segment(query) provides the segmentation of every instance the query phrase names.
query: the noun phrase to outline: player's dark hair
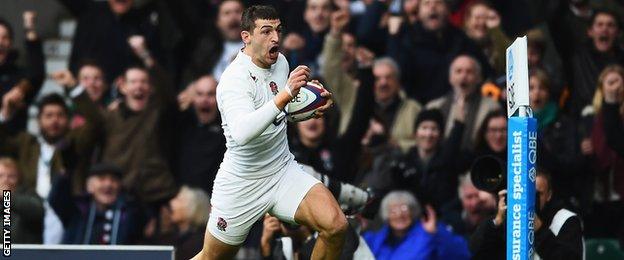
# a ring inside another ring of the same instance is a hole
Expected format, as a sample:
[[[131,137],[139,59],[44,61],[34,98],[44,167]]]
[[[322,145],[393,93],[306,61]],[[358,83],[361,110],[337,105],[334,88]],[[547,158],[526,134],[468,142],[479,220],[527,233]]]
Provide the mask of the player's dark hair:
[[[271,20],[276,20],[280,19],[278,13],[273,7],[265,5],[254,5],[244,10],[242,14],[241,23],[241,27],[243,31],[252,32],[255,27],[255,21],[260,19]]]
[[[14,38],[14,33],[13,29],[11,25],[8,21],[1,17],[0,18],[0,26],[5,27],[8,32],[9,36],[9,37],[12,41]]]
[[[55,105],[62,107],[65,113],[69,116],[69,109],[64,99],[64,98],[57,94],[51,94],[44,97],[39,101],[37,105],[38,111],[38,117],[42,115],[41,114],[46,106]]]

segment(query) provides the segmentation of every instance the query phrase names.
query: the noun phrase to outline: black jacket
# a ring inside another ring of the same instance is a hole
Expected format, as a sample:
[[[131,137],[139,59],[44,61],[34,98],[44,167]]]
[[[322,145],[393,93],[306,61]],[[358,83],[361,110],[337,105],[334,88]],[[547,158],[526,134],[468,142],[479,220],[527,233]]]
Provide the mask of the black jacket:
[[[79,20],[75,33],[70,61],[70,69],[76,76],[80,65],[85,60],[94,60],[103,68],[107,82],[112,83],[117,76],[121,75],[128,66],[141,64],[135,56],[128,43],[128,38],[133,35],[141,35],[145,37],[148,49],[157,57],[160,50],[157,31],[158,15],[134,8],[120,16],[114,14],[106,1],[102,2],[75,0],[57,0],[62,4]]]
[[[224,40],[215,25],[216,21],[214,12],[218,10],[217,6],[213,5],[207,1],[184,1],[166,0],[166,4],[174,21],[183,34],[183,37],[176,51],[177,59],[175,62],[178,66],[178,72],[181,76],[182,85],[185,85],[201,76],[212,74],[214,68],[222,55]]]
[[[457,197],[458,176],[460,172],[460,165],[454,162],[458,155],[460,145],[464,130],[464,124],[456,120],[449,136],[445,141],[441,141],[438,149],[433,156],[428,162],[424,162],[418,153],[417,147],[412,148],[408,153],[404,159],[405,168],[394,174],[400,174],[396,177],[398,188],[403,189],[411,190],[422,203],[430,204],[439,209],[443,205],[448,203]]]
[[[580,141],[581,137],[577,123],[572,117],[560,114],[555,121],[548,125],[538,133],[538,146],[537,151],[539,155],[537,165],[547,170],[552,173],[553,190],[560,198],[581,197],[578,186],[582,181],[584,170],[587,164],[587,160],[584,160],[580,150]]]
[[[562,203],[555,201],[549,201],[538,215],[542,221],[542,227],[534,234],[535,241],[534,245],[535,251],[542,259],[559,259],[574,260],[583,258],[583,249],[581,219],[577,216],[573,216],[567,219],[562,226],[556,237],[549,228],[556,213],[563,208]],[[489,219],[481,223],[469,241],[469,247],[474,259],[505,259],[506,250],[505,221],[498,227],[493,224],[493,219]]]
[[[11,193],[11,208],[12,212],[11,219],[11,238],[13,243],[24,244],[41,244],[43,240],[44,210],[43,200],[35,193],[19,190]]]
[[[8,92],[14,87],[18,86],[24,91],[26,95],[24,100],[26,104],[30,104],[41,88],[45,75],[44,55],[41,42],[37,40],[33,41],[26,40],[25,43],[27,65],[23,67],[17,65],[18,53],[15,51],[10,52],[4,62],[0,63],[0,98]],[[14,134],[25,129],[27,120],[27,109],[22,109],[17,112],[7,124],[11,134]]]
[[[561,58],[570,92],[570,97],[567,103],[566,108],[569,115],[578,118],[582,109],[587,105],[590,105],[596,89],[598,76],[605,67],[610,64],[624,64],[624,50],[620,47],[620,43],[616,40],[612,50],[606,53],[601,53],[596,50],[591,40],[579,35],[580,32],[585,33],[584,28],[578,28],[581,23],[580,19],[573,15],[569,7],[568,1],[560,1],[552,16],[548,20],[548,24],[554,44]]]
[[[219,117],[209,124],[202,124],[198,122],[194,109],[189,107],[188,111],[179,113],[175,129],[175,140],[174,168],[178,183],[200,188],[211,194],[215,177],[220,164],[223,158],[226,149],[225,144],[225,139],[221,125],[221,121]]]
[[[624,157],[624,121],[618,110],[620,105],[614,104],[608,104],[605,102],[603,102],[604,124],[605,134],[609,147],[612,149],[622,157]]]
[[[402,83],[408,96],[424,104],[434,99],[442,96],[449,91],[448,74],[449,67],[453,59],[459,54],[468,54],[474,57],[481,63],[484,79],[492,75],[493,71],[483,53],[472,40],[467,37],[462,31],[449,25],[440,32],[428,31],[418,22],[413,25],[404,25],[397,34],[389,37],[387,49],[388,54],[398,62],[401,68]]]
[[[70,244],[110,244],[127,245],[135,243],[141,238],[145,222],[145,218],[140,207],[136,204],[126,198],[121,191],[116,202],[104,211],[96,210],[94,199],[90,196],[72,196],[70,188],[72,185],[69,176],[59,176],[54,182],[48,199],[51,206],[59,217],[65,229],[63,243]],[[105,229],[107,211],[113,212],[111,223],[111,234],[109,242],[99,240]]]

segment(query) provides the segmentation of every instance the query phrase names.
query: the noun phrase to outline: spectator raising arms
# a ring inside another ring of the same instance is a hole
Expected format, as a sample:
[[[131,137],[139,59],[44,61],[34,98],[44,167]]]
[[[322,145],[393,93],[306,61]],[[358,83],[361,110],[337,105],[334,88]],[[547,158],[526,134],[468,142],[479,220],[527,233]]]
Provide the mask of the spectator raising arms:
[[[438,222],[434,209],[430,206],[426,206],[426,214],[421,213],[421,207],[411,193],[404,191],[393,191],[384,197],[380,211],[381,216],[385,223],[382,229],[376,232],[368,232],[363,235],[376,259],[382,260],[391,259],[470,259],[466,241],[462,238],[448,231],[442,223]]]
[[[112,82],[123,73],[126,67],[140,63],[127,43],[128,37],[138,34],[145,36],[146,45],[152,50],[158,50],[157,20],[153,21],[153,15],[144,10],[133,7],[135,0],[84,1],[80,0],[58,0],[78,21],[73,41],[69,69],[76,75],[83,60],[90,59],[100,64],[106,77],[106,82]]]
[[[126,69],[120,89],[124,97],[117,107],[105,113],[105,142],[101,161],[113,163],[123,170],[122,183],[125,189],[144,203],[149,203],[156,212],[161,204],[173,197],[177,191],[169,163],[168,154],[171,150],[170,145],[170,136],[172,124],[172,114],[177,108],[170,80],[149,53],[144,38],[140,36],[133,36],[128,41],[136,56],[142,58],[145,67],[131,67]]]
[[[14,47],[14,41],[15,37],[13,27],[5,20],[0,17],[0,97],[5,101],[2,106],[8,105],[11,106],[11,110],[15,110],[15,115],[8,121],[6,130],[13,134],[26,129],[27,114],[26,107],[31,103],[41,87],[45,74],[44,60],[42,46],[36,30],[36,13],[32,11],[27,11],[23,13],[26,36],[25,46],[27,61],[27,67],[18,66],[17,62],[18,58],[18,53]]]
[[[458,99],[464,99],[463,112],[466,116],[465,123],[465,132],[461,144],[462,150],[473,150],[478,128],[482,123],[486,115],[491,111],[498,110],[501,106],[491,99],[483,96],[478,92],[478,87],[482,80],[481,73],[481,66],[475,58],[465,55],[460,55],[454,59],[450,66],[448,81],[453,88],[446,95],[430,102],[426,107],[429,109],[440,109],[444,116],[446,123],[444,133],[448,137],[454,125],[454,118],[453,114],[458,110],[454,108],[459,105]]]
[[[448,80],[449,72],[448,68],[455,57],[460,54],[468,54],[474,56],[483,69],[479,73],[481,78],[485,79],[492,75],[492,70],[483,53],[472,40],[465,35],[462,31],[447,23],[449,13],[447,1],[442,0],[419,0],[418,5],[418,21],[412,25],[404,24],[396,34],[389,37],[387,49],[388,55],[394,58],[399,64],[403,72],[401,82],[408,96],[424,104],[445,94],[449,89]]]

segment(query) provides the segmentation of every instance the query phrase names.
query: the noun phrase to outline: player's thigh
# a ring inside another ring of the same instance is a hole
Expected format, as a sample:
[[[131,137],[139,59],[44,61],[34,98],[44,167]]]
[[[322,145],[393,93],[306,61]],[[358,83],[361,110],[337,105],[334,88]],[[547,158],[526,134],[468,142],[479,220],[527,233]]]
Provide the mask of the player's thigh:
[[[269,178],[253,180],[246,180],[236,176],[222,172],[220,172],[215,180],[211,201],[211,210],[207,226],[207,230],[213,237],[222,242],[233,246],[237,246],[242,244],[246,238],[253,224],[259,220],[268,210],[271,205],[272,197],[270,192],[275,182]]]
[[[204,237],[204,242],[202,251],[196,256],[191,260],[210,260],[233,259],[238,251],[240,246],[235,246],[227,244],[215,238],[207,229]]]
[[[284,172],[276,176],[278,179],[278,183],[277,187],[274,191],[274,200],[269,213],[283,221],[290,223],[298,223],[295,219],[295,214],[299,206],[313,186],[320,183],[317,179],[305,172],[301,166],[294,161],[291,161],[286,167]]]
[[[326,231],[332,233],[344,229],[347,224],[346,218],[339,206],[336,200],[329,190],[323,185],[320,182],[312,187],[301,202],[295,214],[295,222],[306,225],[318,231]]]

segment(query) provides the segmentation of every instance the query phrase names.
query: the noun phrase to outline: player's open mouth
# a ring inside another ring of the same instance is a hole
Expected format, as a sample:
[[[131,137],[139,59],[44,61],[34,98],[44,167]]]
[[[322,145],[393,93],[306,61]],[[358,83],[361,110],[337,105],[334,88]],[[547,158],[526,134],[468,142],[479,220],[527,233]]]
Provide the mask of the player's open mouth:
[[[269,50],[269,57],[272,59],[277,59],[279,52],[279,46],[276,45],[276,46],[271,47]]]

